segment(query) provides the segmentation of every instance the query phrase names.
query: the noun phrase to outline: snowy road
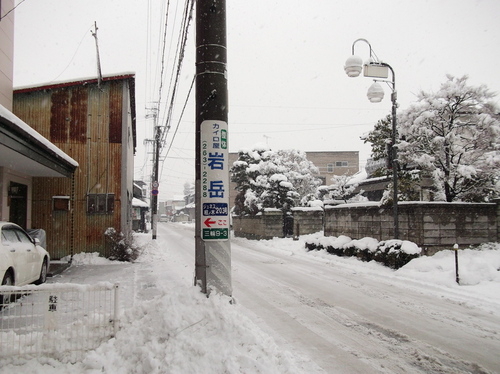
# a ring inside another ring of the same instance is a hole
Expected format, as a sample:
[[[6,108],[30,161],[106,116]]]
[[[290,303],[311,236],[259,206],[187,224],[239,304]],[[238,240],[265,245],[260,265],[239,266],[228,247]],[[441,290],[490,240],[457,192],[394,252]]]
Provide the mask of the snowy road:
[[[262,242],[234,239],[232,245],[233,295],[237,302],[248,310],[248,315],[264,330],[271,334],[282,347],[303,358],[309,372],[350,373],[500,373],[500,335],[498,331],[500,324],[500,313],[476,307],[437,290],[428,291],[431,286],[409,280],[402,283],[400,279],[372,271],[360,272],[357,268],[339,263],[325,263],[306,255],[300,256],[266,247]],[[173,252],[172,274],[191,283],[194,269],[194,232],[191,226],[159,224],[159,241]]]

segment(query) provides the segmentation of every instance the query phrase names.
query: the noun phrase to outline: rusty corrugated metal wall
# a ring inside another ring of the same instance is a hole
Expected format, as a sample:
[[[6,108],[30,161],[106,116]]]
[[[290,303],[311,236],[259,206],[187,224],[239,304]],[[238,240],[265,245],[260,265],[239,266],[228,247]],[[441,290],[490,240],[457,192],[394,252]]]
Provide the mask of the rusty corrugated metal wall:
[[[103,232],[110,226],[121,232],[122,192],[122,132],[127,130],[127,118],[123,118],[123,99],[128,90],[124,89],[128,82],[122,79],[102,82],[99,89],[96,84],[54,87],[15,93],[14,98],[14,113],[79,163],[79,167],[72,178],[33,178],[33,195],[32,218],[33,227],[45,229],[47,236],[47,248],[53,259],[59,259],[65,256],[82,252],[98,252],[106,257],[109,249]],[[105,214],[87,214],[87,194],[115,194],[114,212]],[[53,206],[53,196],[69,196],[71,201],[71,211],[54,211]]]

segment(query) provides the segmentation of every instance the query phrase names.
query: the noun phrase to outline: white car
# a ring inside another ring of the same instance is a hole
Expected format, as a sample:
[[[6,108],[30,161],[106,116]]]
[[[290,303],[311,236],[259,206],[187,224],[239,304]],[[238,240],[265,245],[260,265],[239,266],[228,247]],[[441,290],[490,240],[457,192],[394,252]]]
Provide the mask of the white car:
[[[19,226],[13,223],[0,221],[1,238],[0,245],[0,275],[1,285],[8,285],[21,286],[32,283],[41,284],[46,281],[48,271],[50,263],[50,257],[47,251],[40,246],[40,241],[31,237]]]

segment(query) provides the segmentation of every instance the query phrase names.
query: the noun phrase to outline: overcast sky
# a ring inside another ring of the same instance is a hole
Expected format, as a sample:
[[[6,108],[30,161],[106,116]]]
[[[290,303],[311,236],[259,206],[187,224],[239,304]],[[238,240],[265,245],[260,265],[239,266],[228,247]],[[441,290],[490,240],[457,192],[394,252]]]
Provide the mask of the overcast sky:
[[[362,166],[369,156],[370,148],[360,140],[360,136],[371,130],[376,122],[391,113],[390,90],[385,86],[386,97],[380,104],[370,104],[365,94],[372,81],[368,77],[348,78],[342,69],[355,39],[362,38],[369,40],[375,53],[395,70],[399,109],[405,109],[420,90],[436,91],[449,73],[456,76],[469,75],[471,85],[485,84],[493,91],[500,92],[500,70],[495,62],[500,60],[498,44],[500,37],[500,1],[496,0],[301,0],[227,0],[229,115],[229,151],[252,147],[255,143],[266,143],[273,149],[297,149],[307,151],[359,151]],[[151,169],[142,140],[152,136],[153,121],[145,118],[147,108],[158,99],[161,25],[165,22],[165,0],[24,0],[16,10],[14,85],[18,87],[97,76],[95,41],[90,32],[97,21],[102,74],[110,75],[125,72],[136,72],[138,147],[135,164],[136,177],[148,179]],[[194,91],[163,166],[159,200],[164,200],[181,193],[183,184],[194,180]],[[183,105],[194,74],[194,22],[192,22],[188,47],[180,82],[177,114]],[[169,25],[178,25],[184,2],[171,0],[171,15],[178,9],[179,15],[169,21]],[[177,30],[167,45],[167,54],[172,57],[177,41]],[[365,44],[357,43],[356,54],[368,59],[369,51]],[[166,144],[169,148],[177,122],[175,118]],[[169,70],[163,85],[169,87]],[[167,57],[170,70],[173,61]]]

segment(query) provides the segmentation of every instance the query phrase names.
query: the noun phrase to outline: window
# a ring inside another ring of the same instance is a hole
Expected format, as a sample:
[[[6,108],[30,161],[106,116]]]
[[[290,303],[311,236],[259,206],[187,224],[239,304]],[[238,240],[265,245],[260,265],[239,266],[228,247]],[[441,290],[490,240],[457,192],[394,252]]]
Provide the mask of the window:
[[[53,210],[56,211],[69,211],[70,209],[70,197],[68,196],[54,196],[52,197],[53,201]]]
[[[332,173],[334,170],[334,165],[330,163],[331,164],[327,164],[327,172]]]
[[[16,243],[20,241],[19,240],[16,234],[13,229],[9,228],[3,228],[2,231],[2,242]]]
[[[114,194],[87,194],[87,214],[110,214],[114,213],[114,202],[115,198]]]
[[[348,167],[348,162],[346,161],[337,161],[335,164],[336,167]]]
[[[23,231],[17,228],[14,229],[14,231],[17,235],[19,239],[19,241],[25,243],[29,243],[33,244],[33,240]]]

